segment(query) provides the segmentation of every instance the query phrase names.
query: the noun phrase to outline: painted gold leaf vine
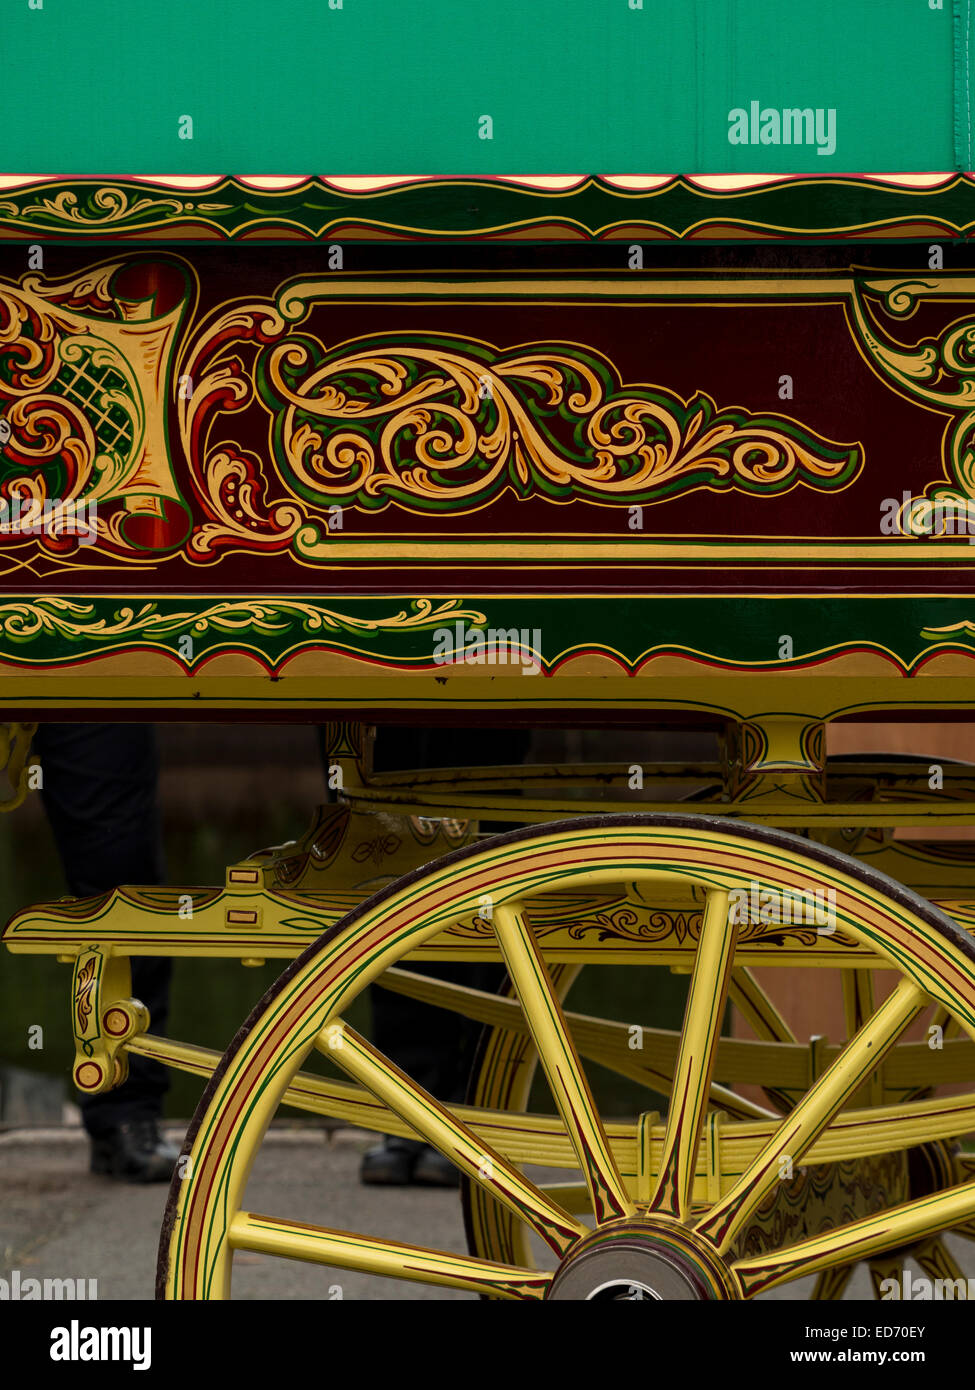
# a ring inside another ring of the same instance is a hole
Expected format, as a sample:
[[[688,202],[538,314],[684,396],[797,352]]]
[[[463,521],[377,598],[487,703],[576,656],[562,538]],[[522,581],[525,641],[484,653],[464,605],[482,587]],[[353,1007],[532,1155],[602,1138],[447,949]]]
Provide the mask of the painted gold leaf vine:
[[[778,492],[799,482],[831,488],[846,482],[863,463],[860,445],[833,443],[785,416],[752,414],[739,408],[719,409],[703,391],[688,401],[659,386],[623,386],[613,365],[598,354],[566,344],[535,344],[507,351],[445,337],[399,341],[392,335],[366,343],[342,344],[327,353],[316,339],[292,337],[267,347],[257,374],[262,397],[276,415],[273,436],[275,458],[294,490],[317,506],[350,503],[373,511],[397,501],[432,512],[479,506],[508,487],[522,498],[538,494],[557,501],[577,498],[621,504],[646,503],[700,487],[738,487],[757,494]]]
[[[578,941],[594,931],[601,941],[616,939],[642,943],[659,943],[672,938],[679,943],[699,941],[703,916],[702,911],[656,911],[640,914],[629,907],[611,912],[599,912],[590,919],[568,928],[568,935]],[[763,942],[773,944],[790,940],[804,946],[813,946],[822,939],[815,926],[788,925],[778,922],[750,922],[740,926],[738,936],[739,944]],[[854,942],[837,931],[828,936],[830,943],[854,947]]]
[[[36,218],[55,223],[66,223],[79,228],[90,227],[97,228],[134,220],[145,220],[147,215],[159,220],[200,212],[229,211],[231,204],[141,193],[137,195],[117,185],[101,185],[82,200],[73,190],[67,189],[32,203],[22,205],[10,200],[0,201],[0,213],[25,220]]]
[[[486,622],[484,614],[462,606],[460,599],[445,600],[437,604],[425,597],[412,600],[412,612],[404,609],[383,618],[354,617],[309,601],[278,599],[266,601],[221,601],[201,610],[160,612],[155,602],[119,608],[111,619],[96,616],[96,605],[52,596],[29,600],[17,600],[0,604],[0,632],[13,641],[28,641],[42,634],[70,639],[106,640],[163,637],[186,633],[200,635],[210,630],[222,633],[249,632],[271,633],[285,631],[298,622],[306,633],[322,630],[371,632],[422,630],[446,621]]]
[[[80,1032],[84,1032],[93,1011],[92,998],[95,986],[95,975],[96,963],[93,956],[85,963],[78,975],[75,1005]]]

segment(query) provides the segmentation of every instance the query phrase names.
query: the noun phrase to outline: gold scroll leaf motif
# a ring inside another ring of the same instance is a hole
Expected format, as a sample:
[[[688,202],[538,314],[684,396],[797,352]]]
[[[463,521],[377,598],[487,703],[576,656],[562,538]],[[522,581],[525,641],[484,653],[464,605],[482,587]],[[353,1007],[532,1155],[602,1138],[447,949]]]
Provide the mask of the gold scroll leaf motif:
[[[19,528],[38,528],[48,502],[70,507],[82,500],[89,509],[86,524],[100,548],[132,550],[120,530],[127,513],[140,512],[156,518],[166,502],[180,499],[169,464],[161,396],[183,306],[154,319],[150,302],[124,306],[117,300],[112,285],[125,264],[116,260],[58,280],[25,274],[17,285],[0,281],[0,408],[9,441],[0,452],[0,496],[7,507],[18,501]]]
[[[925,640],[931,642],[940,642],[953,638],[957,641],[971,646],[975,640],[975,623],[970,620],[959,620],[957,622],[939,627],[926,627],[921,630],[920,636]]]
[[[96,962],[93,956],[85,964],[78,973],[78,984],[75,1001],[76,1014],[79,1036],[84,1034],[93,1010],[92,997],[95,985]]]
[[[504,350],[482,342],[426,332],[402,332],[326,345],[294,324],[314,296],[307,293],[293,304],[285,285],[273,303],[236,304],[200,328],[181,354],[179,370],[194,386],[178,403],[181,436],[205,515],[187,545],[191,558],[209,562],[228,550],[289,550],[312,562],[329,557],[331,509],[351,507],[373,512],[393,505],[412,513],[466,514],[480,509],[504,492],[556,502],[585,500],[612,507],[654,503],[701,488],[773,495],[802,484],[818,489],[844,487],[863,466],[862,446],[834,443],[787,416],[754,414],[737,407],[719,410],[703,391],[688,401],[660,386],[624,386],[614,364],[594,350],[569,343],[537,343]],[[227,418],[259,402],[268,419],[268,448],[258,453],[227,437]]]
[[[44,182],[29,191],[36,193],[36,201],[16,201],[9,199],[0,200],[0,214],[35,233],[52,228],[74,232],[101,232],[110,227],[114,231],[141,231],[185,219],[208,220],[212,226],[221,224],[207,214],[233,211],[232,203],[176,197],[148,190],[140,183],[127,188],[117,183],[100,185],[80,191],[68,188],[43,197]]]
[[[373,839],[359,842],[352,852],[351,858],[356,864],[370,861],[379,866],[383,859],[395,855],[402,842],[398,836],[391,834],[377,836]]]
[[[428,847],[442,837],[447,847],[453,849],[471,841],[471,821],[447,817],[433,817],[409,816],[407,820],[411,835],[417,844]]]
[[[201,635],[212,629],[221,633],[249,632],[268,633],[283,631],[298,621],[305,631],[335,630],[366,631],[425,629],[445,621],[465,620],[481,624],[487,621],[483,613],[462,607],[459,599],[445,600],[437,604],[426,598],[412,599],[413,612],[402,609],[388,617],[370,618],[351,616],[309,601],[275,599],[264,601],[223,601],[199,611],[187,610],[160,612],[158,602],[147,602],[140,608],[124,607],[117,610],[112,621],[96,617],[96,605],[52,596],[0,604],[0,632],[14,640],[28,640],[42,633],[64,637],[103,640],[138,637],[161,638],[186,632]]]
[[[702,918],[701,912],[635,911],[629,907],[609,912],[597,912],[587,919],[564,928],[565,936],[574,941],[582,941],[594,934],[599,941],[615,941],[645,945],[656,945],[668,942],[680,944],[699,940]],[[824,939],[834,946],[856,948],[856,943],[837,930],[824,938],[815,927],[792,924],[751,922],[740,925],[738,939],[740,944],[779,946],[789,942],[811,948]],[[450,930],[452,935],[473,939],[489,936],[493,930],[488,919],[478,914],[471,919],[458,922]],[[535,928],[539,937],[563,930],[561,923],[553,922],[550,926],[540,924]]]
[[[201,212],[227,211],[231,204],[208,201],[189,200],[130,191],[118,185],[101,185],[87,197],[81,198],[73,190],[65,190],[32,203],[20,205],[8,200],[0,202],[0,212],[24,221],[35,219],[45,225],[67,225],[73,230],[100,230],[127,222],[152,225]]]
[[[227,415],[245,410],[255,398],[254,353],[288,333],[288,325],[278,310],[268,302],[229,306],[184,345],[178,369],[183,380],[193,383],[192,390],[178,392],[177,402],[180,437],[206,516],[198,522],[186,548],[198,560],[214,560],[224,549],[277,550],[290,546],[313,552],[322,532],[289,489],[285,497],[268,498],[268,481],[262,459],[241,449],[236,442],[213,438],[216,429],[225,425]]]
[[[863,463],[859,445],[832,444],[788,417],[756,415],[736,408],[721,410],[702,392],[688,402],[659,386],[622,386],[616,368],[599,354],[566,344],[538,345],[507,351],[451,338],[407,343],[388,338],[369,346],[344,344],[326,354],[317,340],[294,338],[268,348],[262,363],[262,391],[267,405],[281,412],[274,429],[275,454],[297,493],[322,505],[349,503],[374,511],[395,502],[415,511],[465,511],[483,505],[503,490],[560,501],[581,499],[617,505],[647,504],[702,487],[737,488],[756,494],[777,493],[798,483],[834,487],[848,481]]]
[[[975,320],[970,313],[950,323],[936,336],[905,344],[884,327],[867,300],[871,295],[891,318],[910,317],[924,300],[952,290],[935,278],[920,280],[855,282],[850,299],[850,323],[875,371],[888,386],[918,403],[955,417],[945,433],[944,468],[948,478],[927,484],[921,494],[905,503],[900,512],[899,533],[910,535],[972,534],[975,517]]]
[[[678,944],[699,940],[703,916],[701,912],[660,911],[640,912],[625,908],[610,912],[599,913],[591,920],[568,927],[568,936],[579,941],[594,932],[600,940],[621,940],[642,943],[659,943],[674,939]],[[739,925],[738,944],[754,944],[762,942],[773,945],[791,941],[799,945],[813,947],[823,938],[816,927],[772,921],[762,922],[751,921]],[[826,938],[831,944],[854,947],[856,943],[836,930]]]

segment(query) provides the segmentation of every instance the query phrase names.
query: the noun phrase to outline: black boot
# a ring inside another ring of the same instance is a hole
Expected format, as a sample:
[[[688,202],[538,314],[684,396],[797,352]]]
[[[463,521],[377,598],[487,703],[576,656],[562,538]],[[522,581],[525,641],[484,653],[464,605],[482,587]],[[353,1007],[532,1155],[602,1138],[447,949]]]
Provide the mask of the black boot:
[[[363,1156],[360,1172],[360,1181],[365,1185],[457,1187],[459,1183],[459,1172],[449,1159],[427,1144],[401,1137],[387,1137],[383,1142],[370,1148]]]
[[[412,1183],[414,1169],[418,1156],[425,1146],[420,1142],[401,1137],[388,1136],[380,1143],[367,1150],[363,1156],[360,1169],[360,1183],[368,1185],[408,1186]]]
[[[460,1173],[457,1167],[444,1155],[429,1145],[425,1145],[415,1164],[413,1172],[413,1183],[420,1186],[450,1188],[458,1188],[460,1179]]]
[[[156,1119],[144,1119],[127,1122],[91,1140],[91,1172],[130,1182],[142,1183],[170,1181],[180,1152],[162,1139]]]

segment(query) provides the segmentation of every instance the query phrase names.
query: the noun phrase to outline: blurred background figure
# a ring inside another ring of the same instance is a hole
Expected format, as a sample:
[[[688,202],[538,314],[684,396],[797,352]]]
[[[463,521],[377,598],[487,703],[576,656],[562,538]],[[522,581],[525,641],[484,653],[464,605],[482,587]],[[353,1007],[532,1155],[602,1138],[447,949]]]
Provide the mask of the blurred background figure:
[[[457,1014],[372,986],[373,1044],[415,1081],[442,1102],[463,1103],[482,1025]],[[521,729],[403,728],[392,726],[378,729],[373,754],[375,772],[443,767],[496,766],[523,762],[530,744],[530,732]],[[372,1185],[458,1186],[459,1172],[450,1160],[425,1142],[388,1135],[364,1154],[360,1171],[361,1183]],[[451,963],[425,965],[420,973],[494,993],[505,977],[504,966],[490,962],[470,965]],[[483,822],[480,830],[491,833],[511,828],[508,824]],[[328,766],[328,752],[320,729],[323,764]]]
[[[33,742],[42,764],[42,797],[71,895],[83,897],[104,893],[124,884],[154,885],[164,882],[165,871],[158,805],[158,764],[153,727],[146,724],[41,724]],[[168,1080],[166,1069],[153,1060],[130,1054],[128,1079],[119,1087],[99,1095],[78,1097],[83,1123],[91,1142],[91,1172],[131,1182],[170,1181],[179,1152],[161,1138],[159,1127]],[[132,957],[132,994],[149,1008],[153,1033],[163,1034],[166,1025],[172,964],[169,959]]]

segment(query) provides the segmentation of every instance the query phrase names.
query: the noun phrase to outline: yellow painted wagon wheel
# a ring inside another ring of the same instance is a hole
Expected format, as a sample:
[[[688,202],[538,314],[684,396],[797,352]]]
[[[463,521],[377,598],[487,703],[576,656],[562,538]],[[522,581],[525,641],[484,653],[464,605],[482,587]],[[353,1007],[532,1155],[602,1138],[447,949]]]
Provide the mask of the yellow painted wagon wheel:
[[[581,819],[512,832],[450,854],[371,898],[311,946],[269,991],[221,1062],[199,1106],[187,1140],[188,1177],[174,1179],[160,1246],[159,1289],[164,1297],[192,1299],[229,1297],[234,1250],[256,1251],[510,1298],[627,1298],[738,1299],[806,1274],[830,1270],[919,1241],[975,1217],[975,1180],[867,1217],[780,1249],[740,1259],[735,1248],[754,1213],[779,1180],[781,1158],[823,1162],[823,1145],[850,1143],[840,1111],[920,1012],[933,1001],[975,1039],[975,946],[948,918],[899,885],[843,856],[784,832],[684,815],[624,815]],[[517,1216],[552,1251],[549,1270],[432,1250],[241,1210],[241,1197],[267,1125],[311,1049],[327,1051],[362,1088],[443,1152]],[[694,1205],[694,1185],[738,928],[729,919],[729,893],[754,881],[782,892],[834,890],[837,927],[900,972],[900,981],[789,1114],[765,1125],[738,1126],[748,1156],[738,1173],[703,1210]],[[526,916],[536,895],[643,881],[703,885],[706,897],[659,1160],[643,1199],[638,1201],[635,1127],[602,1122],[554,988],[543,945]],[[512,1116],[496,1111],[458,1113],[432,1099],[342,1021],[341,1012],[360,991],[424,940],[480,913],[486,895],[493,902],[493,928],[556,1102],[560,1116]],[[567,1148],[583,1175],[594,1229],[524,1177],[519,1166],[557,1154],[563,1167]],[[924,1137],[938,1137],[926,1110]],[[952,1097],[945,1113],[959,1112],[959,1098]]]
[[[538,1052],[529,1031],[495,1023],[483,1029],[466,1096],[466,1105],[475,1109],[502,1108],[516,1113],[527,1110],[538,1070]],[[522,1266],[534,1264],[529,1229],[483,1185],[463,1176],[461,1180],[461,1201],[469,1253],[483,1259]],[[886,1296],[883,1281],[893,1279],[902,1287],[908,1258],[914,1260],[928,1279],[950,1281],[955,1299],[966,1299],[968,1281],[939,1234],[899,1248],[892,1254],[880,1254],[864,1259],[876,1299]],[[941,1139],[909,1149],[905,1171],[912,1196],[926,1195],[956,1185],[975,1172],[975,1154],[960,1153],[954,1139]],[[822,1268],[808,1296],[814,1300],[840,1299],[860,1262],[859,1256],[851,1262]],[[583,966],[558,964],[549,970],[556,995],[563,1006]],[[603,1063],[650,1084],[645,1067],[620,1067],[619,1057],[612,1063],[604,1057]],[[951,1227],[955,1234],[975,1241],[975,1222]],[[546,1189],[568,1201],[576,1186],[570,1183]],[[772,1002],[763,996],[760,1007],[775,1010]],[[619,1029],[612,1021],[598,1020],[598,1025]],[[779,1030],[788,1031],[788,1024],[778,1015]],[[792,1109],[791,1101],[780,1108]],[[566,1011],[567,1020],[576,1017]],[[961,1120],[958,1133],[966,1126]]]

